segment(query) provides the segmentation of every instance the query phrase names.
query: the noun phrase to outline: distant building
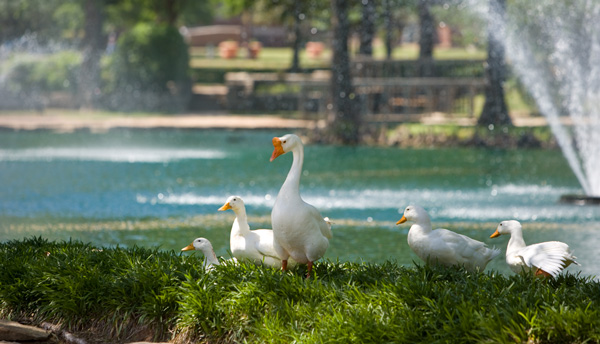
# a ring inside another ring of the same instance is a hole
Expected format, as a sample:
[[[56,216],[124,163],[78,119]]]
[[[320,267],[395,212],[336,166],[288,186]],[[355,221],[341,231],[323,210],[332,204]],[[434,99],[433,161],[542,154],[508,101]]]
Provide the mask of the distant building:
[[[232,40],[238,42],[242,41],[242,26],[238,25],[213,25],[209,26],[202,26],[183,29],[183,35],[190,46],[215,46],[223,41]]]
[[[183,28],[181,32],[190,46],[217,46],[220,42],[230,40],[241,42],[245,40],[249,37],[252,40],[260,41],[263,46],[270,46],[274,47],[285,46],[288,44],[287,39],[287,32],[285,28],[280,26],[258,26],[246,27],[242,25],[230,24],[224,24],[220,25],[200,26],[197,27]]]

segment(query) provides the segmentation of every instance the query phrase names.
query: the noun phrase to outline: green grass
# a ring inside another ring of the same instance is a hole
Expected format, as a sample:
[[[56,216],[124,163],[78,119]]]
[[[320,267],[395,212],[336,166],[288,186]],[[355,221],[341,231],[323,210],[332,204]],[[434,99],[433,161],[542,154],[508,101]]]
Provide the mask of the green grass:
[[[388,143],[404,146],[424,147],[455,146],[483,146],[511,148],[557,148],[553,133],[548,126],[531,127],[523,127],[509,126],[491,129],[474,125],[467,126],[452,124],[445,124],[433,125],[417,123],[405,123],[387,131]]]
[[[419,266],[404,267],[388,261],[382,264],[321,262],[316,266],[316,278],[304,280],[305,268],[284,274],[277,270],[245,265],[223,265],[208,274],[201,270],[201,254],[182,255],[178,252],[139,248],[96,248],[80,242],[51,242],[38,237],[0,244],[0,316],[13,319],[32,318],[35,324],[44,321],[57,323],[92,342],[136,340],[149,337],[181,343],[249,342],[272,343],[362,343],[367,342],[428,343],[493,342],[575,343],[600,342],[600,283],[591,279],[568,274],[548,281],[526,276],[505,276],[494,273],[469,273],[459,269],[445,269]]]
[[[238,57],[231,59],[225,59],[218,56],[218,54],[211,58],[207,57],[204,48],[192,48],[190,51],[190,65],[192,68],[223,69],[261,70],[266,69],[283,70],[287,69],[291,66],[293,51],[289,48],[262,48],[262,49],[257,59],[247,59],[245,53],[241,48],[238,52]],[[312,59],[307,56],[303,49],[300,54],[300,63],[303,68],[328,68],[330,63],[331,55],[331,51],[325,51],[321,57],[317,59]]]
[[[291,48],[263,48],[257,59],[248,59],[243,51],[238,51],[238,57],[234,59],[224,59],[219,57],[218,54],[212,58],[208,58],[204,48],[198,47],[190,49],[191,60],[190,64],[192,68],[223,69],[261,70],[266,69],[284,70],[289,68],[291,64],[293,52]],[[451,48],[449,49],[434,49],[434,58],[442,60],[465,59],[486,59],[486,52],[482,50],[458,48]],[[321,57],[317,59],[311,59],[306,55],[305,50],[301,50],[300,55],[300,64],[302,68],[329,68],[332,54],[331,49],[326,49]],[[412,60],[418,58],[419,50],[418,45],[410,44],[412,45],[403,45],[395,48],[392,53],[392,59],[405,59]],[[385,59],[385,53],[384,46],[374,46],[374,58],[379,59]]]

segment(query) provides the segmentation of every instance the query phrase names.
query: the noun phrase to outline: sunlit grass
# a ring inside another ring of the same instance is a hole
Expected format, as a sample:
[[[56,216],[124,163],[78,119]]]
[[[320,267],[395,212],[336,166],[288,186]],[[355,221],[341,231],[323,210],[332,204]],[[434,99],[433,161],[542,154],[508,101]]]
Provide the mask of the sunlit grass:
[[[325,261],[317,263],[315,279],[305,280],[305,267],[284,274],[278,270],[243,264],[225,264],[208,273],[201,270],[201,254],[182,255],[178,252],[139,248],[101,248],[78,242],[53,242],[38,238],[0,243],[0,316],[12,319],[32,318],[35,324],[46,321],[62,324],[64,328],[96,341],[136,341],[143,336],[182,343],[201,342],[313,343],[328,342],[351,343],[378,342],[502,342],[571,343],[598,342],[600,338],[600,284],[592,279],[567,274],[550,281],[515,275],[507,277],[493,272],[469,273],[460,269],[446,269],[417,266],[405,267],[390,261],[378,264]]]
[[[190,51],[191,56],[190,67],[195,68],[237,69],[261,70],[259,69],[279,69],[284,70],[290,68],[292,60],[293,52],[291,48],[272,48],[264,47],[261,51],[257,59],[252,59],[247,58],[242,48],[238,53],[237,58],[229,59],[225,59],[218,56],[218,54],[211,58],[207,56],[204,48],[192,48]],[[330,61],[331,50],[326,50],[320,58],[309,58],[303,49],[300,54],[300,65],[304,68],[328,68]]]
[[[243,69],[247,69],[251,70],[258,69],[288,69],[291,65],[293,52],[291,48],[272,48],[266,47],[262,49],[258,58],[254,59],[248,59],[242,49],[238,53],[238,57],[233,59],[226,59],[220,58],[217,53],[211,58],[207,57],[205,48],[198,47],[190,49],[191,59],[191,68]],[[434,49],[434,58],[442,60],[455,59],[486,59],[486,51],[473,48],[449,48],[447,49]],[[314,59],[307,56],[305,50],[301,50],[300,55],[300,64],[302,68],[329,68],[332,53],[330,49],[325,49],[322,55],[318,58]],[[419,49],[418,45],[412,44],[407,44],[393,48],[392,59],[407,60],[413,60],[418,58],[419,53]],[[381,45],[374,45],[374,59],[385,59],[385,48]],[[356,54],[353,50],[351,54]]]

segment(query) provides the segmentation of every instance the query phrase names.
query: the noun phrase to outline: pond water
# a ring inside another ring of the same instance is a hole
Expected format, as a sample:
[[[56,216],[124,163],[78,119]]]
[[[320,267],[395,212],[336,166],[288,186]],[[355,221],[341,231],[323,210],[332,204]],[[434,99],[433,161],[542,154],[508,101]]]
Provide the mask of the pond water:
[[[54,240],[79,240],[101,246],[142,246],[178,250],[200,235],[211,240],[218,255],[228,256],[228,238],[233,212],[216,212],[230,195],[239,195],[245,200],[252,228],[270,228],[270,210],[291,164],[291,153],[269,162],[272,150],[271,138],[286,132],[262,131],[112,130],[106,133],[57,133],[48,131],[20,132],[4,131],[0,136],[0,237],[2,241],[38,235]],[[488,239],[500,220],[517,219],[523,223],[525,240],[530,243],[551,240],[566,241],[572,248],[583,267],[568,267],[572,273],[581,270],[584,275],[600,275],[594,255],[600,242],[596,235],[600,228],[600,207],[559,204],[561,194],[582,192],[576,179],[559,150],[496,150],[469,148],[416,149],[306,145],[301,193],[304,199],[315,206],[334,223],[334,237],[325,259],[376,262],[394,260],[407,265],[418,260],[405,243],[409,225],[395,225],[405,207],[411,203],[423,205],[429,212],[435,227],[443,227],[463,233],[505,250],[509,238]],[[503,273],[508,272],[502,255],[488,266]]]

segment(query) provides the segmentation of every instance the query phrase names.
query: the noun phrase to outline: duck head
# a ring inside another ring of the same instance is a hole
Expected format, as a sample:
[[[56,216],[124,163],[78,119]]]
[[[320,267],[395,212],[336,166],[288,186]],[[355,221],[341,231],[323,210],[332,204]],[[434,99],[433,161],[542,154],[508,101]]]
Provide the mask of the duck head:
[[[297,135],[292,134],[288,134],[281,137],[273,137],[272,141],[274,148],[270,161],[272,161],[279,156],[284,154],[290,151],[299,144],[303,144],[301,140]]]
[[[212,251],[213,249],[212,245],[208,239],[204,238],[196,238],[192,243],[185,247],[181,249],[181,251],[198,250],[205,252],[208,252],[205,250],[209,250]]]
[[[244,207],[244,203],[241,197],[237,196],[230,196],[224,205],[217,210],[220,211],[225,211],[230,209],[234,209],[234,211],[239,208]]]
[[[504,234],[510,234],[515,230],[521,230],[521,223],[515,220],[509,220],[507,221],[503,221],[498,225],[496,230],[490,237],[490,238],[494,238]]]
[[[405,208],[403,215],[401,219],[397,221],[397,225],[408,221],[417,223],[422,220],[429,219],[429,216],[424,208],[416,205],[410,205]]]

